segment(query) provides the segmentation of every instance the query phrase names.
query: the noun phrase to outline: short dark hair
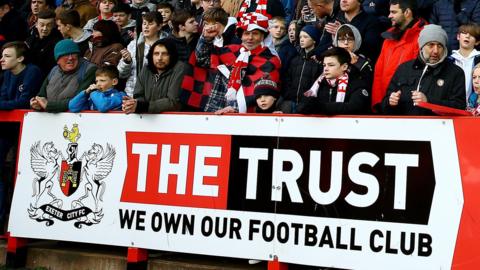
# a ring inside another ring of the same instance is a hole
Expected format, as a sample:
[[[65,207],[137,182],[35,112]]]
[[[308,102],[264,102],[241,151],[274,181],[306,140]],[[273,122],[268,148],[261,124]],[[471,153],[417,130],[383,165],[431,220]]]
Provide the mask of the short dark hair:
[[[77,10],[67,10],[66,11],[60,12],[56,18],[58,20],[63,24],[67,25],[68,24],[78,28],[79,26],[80,28],[80,16]]]
[[[173,12],[174,11],[174,7],[169,3],[165,2],[161,3],[160,3],[156,5],[156,10],[160,9],[164,9],[165,8],[169,9]]]
[[[340,27],[337,32],[337,37],[344,37],[346,36],[355,38],[354,34],[351,28],[349,27]]]
[[[412,13],[413,17],[416,17],[418,13],[418,7],[417,0],[390,0],[390,5],[396,5],[398,4],[401,10],[404,11],[407,9],[410,9]]]
[[[348,64],[351,62],[351,58],[350,54],[346,49],[338,47],[332,47],[321,54],[321,61],[323,61],[325,57],[335,57],[339,61],[340,65],[342,65],[346,63]]]
[[[2,51],[7,48],[14,48],[16,53],[16,57],[18,58],[23,56],[24,58],[23,64],[24,62],[25,64],[27,59],[28,53],[28,49],[27,45],[23,42],[19,41],[12,41],[14,42],[9,42],[4,44],[2,47]]]
[[[129,5],[122,2],[120,2],[112,8],[112,13],[117,13],[124,12],[126,14],[131,14],[132,10],[132,9]]]
[[[119,72],[116,66],[112,65],[105,65],[107,66],[100,67],[96,70],[95,75],[96,76],[106,76],[110,78],[111,79],[118,79],[119,77]]]
[[[179,31],[179,26],[181,25],[185,25],[186,21],[191,18],[194,18],[194,16],[191,12],[184,10],[178,10],[177,12],[176,10],[173,16],[171,21],[174,31],[178,33]]]
[[[155,11],[150,11],[152,12],[147,12],[142,15],[142,19],[148,22],[155,22],[158,24],[156,25],[161,25],[163,22],[163,18],[159,12]]]
[[[39,12],[37,16],[38,16],[38,19],[55,19],[56,17],[56,15],[54,11],[50,9],[46,9]]]
[[[211,21],[218,22],[223,25],[226,26],[228,22],[228,19],[229,15],[223,8],[219,7],[216,7],[206,10],[203,15],[203,20],[206,21]]]

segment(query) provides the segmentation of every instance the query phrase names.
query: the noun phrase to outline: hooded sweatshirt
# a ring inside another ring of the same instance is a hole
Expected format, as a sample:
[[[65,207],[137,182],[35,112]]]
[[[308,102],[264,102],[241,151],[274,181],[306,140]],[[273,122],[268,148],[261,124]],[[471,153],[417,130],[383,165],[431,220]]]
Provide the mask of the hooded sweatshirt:
[[[459,50],[453,50],[451,57],[456,65],[462,68],[465,74],[465,78],[466,94],[467,102],[469,97],[472,92],[472,73],[475,62],[478,62],[480,58],[476,61],[475,60],[475,58],[479,58],[476,56],[480,55],[480,51],[473,49],[473,51],[466,57],[460,54]]]

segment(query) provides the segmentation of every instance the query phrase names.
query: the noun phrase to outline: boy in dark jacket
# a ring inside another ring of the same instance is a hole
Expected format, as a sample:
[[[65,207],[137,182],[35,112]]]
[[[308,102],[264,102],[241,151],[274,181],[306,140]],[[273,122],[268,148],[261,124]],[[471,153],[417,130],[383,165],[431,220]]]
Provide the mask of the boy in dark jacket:
[[[329,115],[342,114],[367,114],[370,106],[368,92],[362,80],[358,80],[354,73],[349,71],[349,64],[351,60],[349,52],[342,48],[335,47],[328,50],[321,55],[323,66],[323,73],[308,91],[304,93],[304,97],[298,107],[299,113],[312,114],[325,114]]]

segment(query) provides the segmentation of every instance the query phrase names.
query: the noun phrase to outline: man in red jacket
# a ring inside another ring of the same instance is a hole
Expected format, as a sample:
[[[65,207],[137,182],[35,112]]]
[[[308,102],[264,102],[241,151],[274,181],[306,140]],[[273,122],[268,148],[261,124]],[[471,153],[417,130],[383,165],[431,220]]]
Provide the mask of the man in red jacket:
[[[413,59],[417,57],[419,52],[418,41],[418,37],[423,27],[427,22],[421,18],[417,18],[417,5],[415,0],[392,0],[390,3],[390,11],[389,18],[392,22],[392,27],[381,35],[386,40],[384,41],[380,55],[375,66],[374,77],[372,91],[372,109],[378,112],[378,107],[386,93],[387,88],[393,75],[400,64]]]

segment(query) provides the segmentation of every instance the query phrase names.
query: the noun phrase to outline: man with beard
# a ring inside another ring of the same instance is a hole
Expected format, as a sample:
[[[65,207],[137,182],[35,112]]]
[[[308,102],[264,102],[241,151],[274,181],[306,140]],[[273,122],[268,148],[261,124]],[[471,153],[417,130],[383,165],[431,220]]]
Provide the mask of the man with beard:
[[[51,10],[46,10],[38,13],[38,18],[34,28],[31,30],[30,35],[25,42],[29,49],[33,64],[37,65],[41,70],[43,74],[43,78],[45,78],[47,74],[56,64],[54,57],[54,48],[56,43],[62,39],[61,35],[55,27],[55,13]]]
[[[178,55],[176,50],[174,41],[168,38],[161,39],[152,44],[147,55],[148,63],[140,72],[137,79],[134,92],[133,97],[125,96],[122,105],[122,110],[126,113],[159,113],[167,111],[177,111],[179,108],[179,94],[180,86],[182,81],[185,64],[178,60]]]
[[[69,39],[65,39],[57,43],[54,49],[54,55],[57,65],[52,69],[43,83],[38,96],[34,97],[30,100],[30,104],[31,108],[38,111],[57,112],[68,111],[68,101],[82,90],[87,88],[95,81],[95,76],[96,66],[79,57],[80,49],[76,43]]]
[[[384,41],[380,55],[375,66],[374,77],[372,91],[372,109],[376,112],[385,94],[390,81],[398,66],[403,63],[417,57],[419,49],[417,41],[421,30],[427,21],[417,17],[417,7],[416,0],[392,0],[390,6],[390,12],[389,17],[392,22],[392,28],[382,34]]]
[[[386,114],[415,115],[431,115],[432,111],[415,106],[420,102],[427,102],[458,109],[465,109],[465,78],[463,70],[450,61],[445,60],[448,54],[447,39],[448,41],[447,33],[438,25],[431,24],[424,27],[419,36],[418,41],[420,52],[416,59],[404,63],[399,66],[392,78],[382,103],[382,111]]]

